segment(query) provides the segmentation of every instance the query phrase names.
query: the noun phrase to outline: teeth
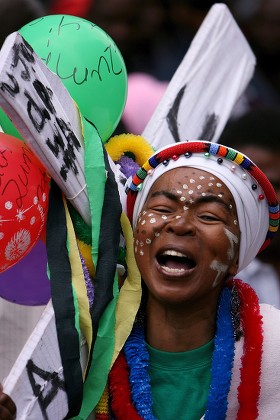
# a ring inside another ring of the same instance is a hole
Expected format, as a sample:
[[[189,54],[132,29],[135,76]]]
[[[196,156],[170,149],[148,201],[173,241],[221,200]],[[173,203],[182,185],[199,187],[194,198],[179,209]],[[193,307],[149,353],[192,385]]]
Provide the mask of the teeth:
[[[186,255],[181,253],[174,250],[167,250],[165,251],[164,251],[162,255],[176,256],[179,257],[184,257],[188,258],[187,257]]]
[[[180,269],[176,268],[172,268],[165,266],[161,267],[167,272],[172,273],[181,273],[185,271],[186,270],[182,268]]]

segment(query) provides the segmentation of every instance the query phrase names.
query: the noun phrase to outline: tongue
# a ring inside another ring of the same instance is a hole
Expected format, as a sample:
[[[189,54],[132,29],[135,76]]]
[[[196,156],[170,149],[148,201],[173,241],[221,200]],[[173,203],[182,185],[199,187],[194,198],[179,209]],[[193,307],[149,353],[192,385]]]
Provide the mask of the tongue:
[[[186,270],[192,268],[191,261],[187,259],[182,258],[178,258],[174,257],[175,258],[166,258],[166,259],[163,264],[165,266],[169,268],[176,269],[182,269]]]

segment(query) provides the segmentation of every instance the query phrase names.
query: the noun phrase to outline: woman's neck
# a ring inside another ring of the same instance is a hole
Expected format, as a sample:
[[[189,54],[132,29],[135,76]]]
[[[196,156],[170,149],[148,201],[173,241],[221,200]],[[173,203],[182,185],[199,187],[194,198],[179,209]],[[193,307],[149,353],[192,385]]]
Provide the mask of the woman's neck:
[[[211,308],[209,306],[198,309],[196,311],[170,307],[161,304],[157,302],[148,302],[146,312],[146,340],[151,346],[159,350],[171,352],[180,352],[195,349],[209,342],[214,337],[215,333],[216,305]]]

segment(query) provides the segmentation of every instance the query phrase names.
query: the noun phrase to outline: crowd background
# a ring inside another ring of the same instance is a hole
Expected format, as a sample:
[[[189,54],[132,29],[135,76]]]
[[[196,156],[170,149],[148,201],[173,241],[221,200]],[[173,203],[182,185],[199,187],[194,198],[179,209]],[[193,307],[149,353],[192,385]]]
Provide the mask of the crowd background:
[[[0,46],[4,41],[7,35],[34,19],[49,14],[70,14],[85,18],[95,23],[107,32],[117,44],[124,58],[128,74],[128,101],[122,119],[116,130],[116,134],[130,132],[134,134],[141,134],[174,73],[186,53],[193,38],[210,8],[215,2],[206,0],[32,0],[0,0]],[[279,132],[280,116],[280,2],[276,0],[230,0],[225,2],[230,9],[256,55],[257,65],[254,76],[247,89],[235,108],[220,141],[249,154],[272,181],[278,193],[280,189],[280,137]],[[10,302],[0,297],[1,335],[0,340],[0,383],[5,378],[43,310],[45,305],[28,307]],[[262,301],[280,307],[279,233],[278,238],[263,257],[263,261],[257,260],[256,265],[247,271],[242,279],[252,284]]]

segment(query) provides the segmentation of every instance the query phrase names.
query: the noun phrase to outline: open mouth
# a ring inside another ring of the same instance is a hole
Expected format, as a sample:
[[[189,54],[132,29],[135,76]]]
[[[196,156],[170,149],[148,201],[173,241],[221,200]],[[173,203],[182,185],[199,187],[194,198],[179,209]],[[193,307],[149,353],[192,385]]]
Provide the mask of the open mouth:
[[[187,271],[193,269],[196,265],[195,261],[186,255],[174,250],[167,250],[157,255],[156,259],[158,263],[165,272],[173,274],[182,274]]]

